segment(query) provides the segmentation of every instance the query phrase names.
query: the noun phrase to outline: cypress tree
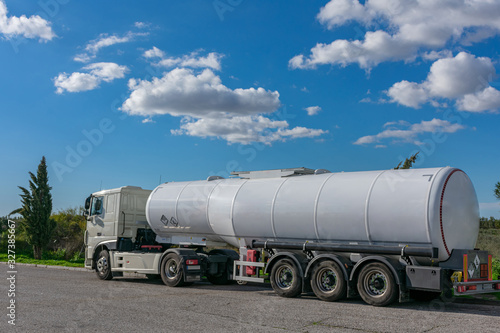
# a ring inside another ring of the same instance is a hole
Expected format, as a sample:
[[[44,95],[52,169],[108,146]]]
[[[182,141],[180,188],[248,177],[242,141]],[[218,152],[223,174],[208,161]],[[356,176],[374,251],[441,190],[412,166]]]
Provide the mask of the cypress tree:
[[[30,179],[29,184],[29,190],[19,185],[19,189],[22,191],[21,198],[22,207],[10,214],[19,213],[23,218],[21,226],[26,235],[27,241],[33,248],[34,259],[41,259],[43,250],[49,242],[56,225],[55,221],[50,218],[52,210],[52,197],[50,192],[51,188],[48,183],[47,167],[44,155],[38,167],[36,176],[31,172],[29,172]]]
[[[417,152],[409,158],[406,158],[404,162],[405,163],[401,162],[394,168],[395,170],[402,169],[410,169],[416,161],[416,160],[418,156],[419,152]],[[400,165],[403,164],[403,166]]]

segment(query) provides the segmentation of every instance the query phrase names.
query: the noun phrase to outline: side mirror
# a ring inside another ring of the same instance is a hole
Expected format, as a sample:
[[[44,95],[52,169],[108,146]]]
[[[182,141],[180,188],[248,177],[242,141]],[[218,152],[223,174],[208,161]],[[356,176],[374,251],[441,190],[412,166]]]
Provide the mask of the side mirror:
[[[88,211],[90,207],[91,200],[91,196],[90,195],[87,199],[86,197],[85,204],[85,210]]]

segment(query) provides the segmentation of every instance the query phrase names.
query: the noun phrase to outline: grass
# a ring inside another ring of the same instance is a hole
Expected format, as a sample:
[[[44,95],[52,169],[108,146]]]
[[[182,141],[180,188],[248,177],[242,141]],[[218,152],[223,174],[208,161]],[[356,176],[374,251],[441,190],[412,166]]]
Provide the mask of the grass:
[[[490,228],[492,229],[480,229],[476,245],[476,247],[489,252],[495,258],[500,259],[500,229],[496,229]]]
[[[33,259],[33,256],[28,254],[16,254],[15,263],[22,263],[42,265],[60,266],[73,267],[84,267],[84,259],[68,260],[70,261],[57,258],[54,258],[53,254],[48,253],[40,260]],[[9,259],[7,253],[0,253],[0,262],[7,262]]]

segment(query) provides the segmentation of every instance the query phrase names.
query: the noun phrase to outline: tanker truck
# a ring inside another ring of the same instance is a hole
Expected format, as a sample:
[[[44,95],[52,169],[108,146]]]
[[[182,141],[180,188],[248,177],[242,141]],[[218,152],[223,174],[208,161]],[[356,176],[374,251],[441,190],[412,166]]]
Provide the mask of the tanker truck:
[[[311,291],[321,300],[334,301],[360,296],[366,303],[377,306],[417,299],[432,299],[443,293],[459,295],[500,292],[500,281],[492,279],[492,255],[475,248],[479,227],[479,210],[475,190],[468,176],[461,170],[449,167],[419,169],[332,173],[323,169],[298,168],[242,172],[233,172],[229,179],[211,175],[206,180],[162,183],[152,191],[130,186],[96,192],[86,199],[85,266],[95,271],[99,279],[108,280],[127,272],[141,273],[152,279],[159,278],[169,287],[187,286],[199,281],[208,281],[217,285],[249,282],[270,283],[275,292],[282,297],[295,297]]]

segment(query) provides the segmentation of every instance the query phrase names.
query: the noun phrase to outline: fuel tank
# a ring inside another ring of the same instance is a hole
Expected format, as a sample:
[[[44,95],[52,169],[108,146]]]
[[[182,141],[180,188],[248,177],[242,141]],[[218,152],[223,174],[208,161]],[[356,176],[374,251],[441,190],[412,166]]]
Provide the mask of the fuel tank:
[[[160,236],[180,235],[202,237],[214,241],[224,241],[235,246],[251,245],[252,240],[301,241],[374,245],[403,245],[430,246],[438,248],[440,262],[448,259],[453,249],[474,249],[479,230],[479,209],[475,190],[468,176],[460,169],[445,167],[441,168],[332,173],[304,174],[281,176],[271,172],[256,177],[221,179],[213,176],[207,180],[163,183],[150,194],[146,207],[147,220],[153,230]]]

